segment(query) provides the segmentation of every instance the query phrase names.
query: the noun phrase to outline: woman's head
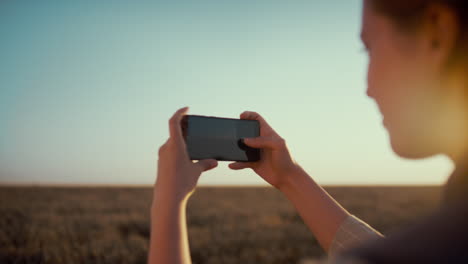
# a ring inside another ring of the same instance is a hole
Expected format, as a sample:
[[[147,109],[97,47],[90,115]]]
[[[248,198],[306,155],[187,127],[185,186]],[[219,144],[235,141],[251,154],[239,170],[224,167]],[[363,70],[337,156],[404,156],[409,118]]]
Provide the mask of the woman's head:
[[[384,119],[384,124],[390,135],[392,148],[398,155],[408,158],[422,158],[441,153],[449,154],[453,159],[468,148],[468,79],[464,79],[468,72],[468,20],[462,15],[467,5],[464,1],[436,0],[364,0],[363,19],[361,36],[369,55],[368,78],[368,95],[376,101]]]

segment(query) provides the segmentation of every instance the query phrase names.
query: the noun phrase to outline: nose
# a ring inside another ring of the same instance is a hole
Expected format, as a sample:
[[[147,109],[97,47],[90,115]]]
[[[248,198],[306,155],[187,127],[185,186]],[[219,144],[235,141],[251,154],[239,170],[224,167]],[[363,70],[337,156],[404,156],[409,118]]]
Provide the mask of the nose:
[[[369,85],[366,91],[366,94],[377,106],[380,112],[383,113],[381,107],[381,97],[377,96],[374,89],[370,86]]]
[[[369,98],[374,99],[375,99],[376,95],[375,93],[375,89],[371,86],[373,85],[368,84],[370,83],[368,81],[367,87],[366,94]]]
[[[369,91],[369,89],[368,87],[366,93],[367,97],[373,98],[372,97]]]

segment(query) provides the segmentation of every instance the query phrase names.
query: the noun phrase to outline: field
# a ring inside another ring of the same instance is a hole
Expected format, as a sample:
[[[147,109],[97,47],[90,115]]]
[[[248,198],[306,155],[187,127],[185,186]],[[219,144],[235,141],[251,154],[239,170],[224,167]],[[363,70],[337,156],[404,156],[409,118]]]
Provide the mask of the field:
[[[151,188],[93,187],[7,187],[0,187],[0,263],[133,263],[146,263],[149,233],[149,211],[152,194]],[[197,189],[189,202],[187,212],[190,244],[193,263],[299,263],[303,260],[318,258],[324,253],[293,207],[282,194],[272,188],[250,187],[205,187]],[[441,187],[331,187],[325,188],[348,210],[385,234],[428,213],[438,205]]]

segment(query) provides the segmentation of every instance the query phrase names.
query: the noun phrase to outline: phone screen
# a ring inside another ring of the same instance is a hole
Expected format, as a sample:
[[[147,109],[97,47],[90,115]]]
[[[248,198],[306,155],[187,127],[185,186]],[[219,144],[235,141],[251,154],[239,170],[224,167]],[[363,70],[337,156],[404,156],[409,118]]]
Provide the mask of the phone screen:
[[[181,125],[187,147],[187,150],[191,160],[214,159],[224,161],[258,161],[260,158],[260,149],[253,148],[249,147],[242,143],[240,139],[246,137],[258,137],[260,133],[260,128],[258,120],[248,120],[224,118],[193,115],[185,115],[182,120]]]

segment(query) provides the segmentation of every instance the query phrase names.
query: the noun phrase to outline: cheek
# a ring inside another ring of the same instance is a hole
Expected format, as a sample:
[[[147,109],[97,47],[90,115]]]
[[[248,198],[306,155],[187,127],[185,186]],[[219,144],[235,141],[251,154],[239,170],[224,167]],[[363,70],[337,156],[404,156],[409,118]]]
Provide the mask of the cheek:
[[[405,94],[408,90],[404,88],[404,80],[407,79],[405,69],[404,63],[402,63],[401,58],[390,49],[384,48],[379,49],[377,48],[372,53],[369,60],[368,71],[368,94],[375,99],[382,112],[387,118],[396,113],[394,112],[400,108],[395,106],[401,106],[401,100],[406,97]]]
[[[408,134],[409,127],[412,109],[414,102],[414,98],[411,94],[412,87],[410,77],[412,73],[410,72],[405,59],[399,54],[390,48],[383,46],[382,48],[374,50],[370,57],[368,69],[368,94],[373,97],[378,105],[384,119],[385,125],[389,131],[392,137]]]
[[[437,74],[431,70],[424,58],[424,54],[412,47],[410,52],[408,47],[391,38],[382,38],[375,44],[375,49],[371,51],[368,69],[368,94],[375,99],[383,111],[386,111],[388,115],[401,114],[402,112],[408,115],[417,109],[424,109],[420,107],[431,101],[432,87],[435,82],[434,76]]]
[[[385,120],[385,125],[390,135],[393,148],[397,153],[405,153],[406,156],[411,156],[413,152],[426,148],[436,138],[429,132],[432,131],[435,123],[434,118],[437,112],[437,96],[432,92],[434,87],[435,77],[436,74],[432,72],[418,54],[410,54],[399,52],[388,47],[374,50],[370,57],[368,69],[368,94],[373,97],[381,110]]]

